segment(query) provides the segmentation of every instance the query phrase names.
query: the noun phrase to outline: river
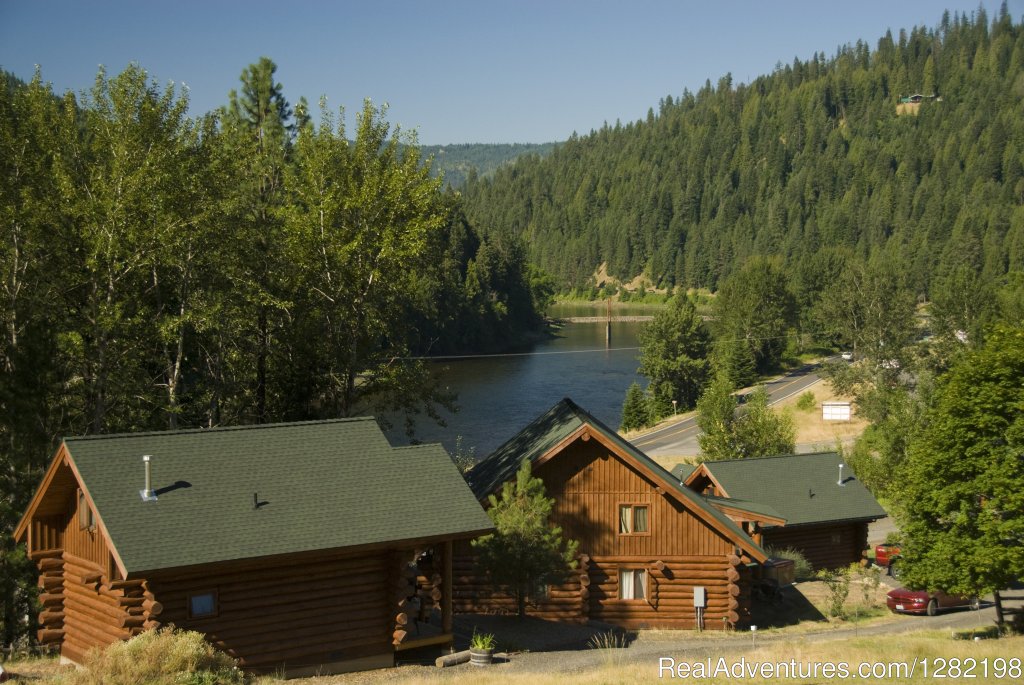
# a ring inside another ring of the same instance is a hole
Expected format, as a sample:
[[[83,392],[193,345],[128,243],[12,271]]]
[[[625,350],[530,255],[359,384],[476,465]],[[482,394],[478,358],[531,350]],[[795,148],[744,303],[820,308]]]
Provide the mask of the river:
[[[454,414],[442,411],[447,427],[439,426],[425,416],[418,417],[415,438],[424,442],[442,442],[451,453],[460,437],[463,452],[472,449],[477,459],[483,458],[564,397],[568,397],[612,428],[618,428],[625,393],[631,383],[644,380],[636,372],[638,364],[637,337],[641,322],[613,322],[611,348],[606,348],[605,323],[566,323],[555,338],[538,343],[527,353],[433,362],[442,386],[457,392],[459,411]],[[556,304],[548,313],[554,317],[603,315],[603,307],[585,303]],[[613,310],[613,316],[649,315],[658,310],[649,306],[621,306]],[[399,420],[388,432],[389,439],[396,445],[409,443]]]

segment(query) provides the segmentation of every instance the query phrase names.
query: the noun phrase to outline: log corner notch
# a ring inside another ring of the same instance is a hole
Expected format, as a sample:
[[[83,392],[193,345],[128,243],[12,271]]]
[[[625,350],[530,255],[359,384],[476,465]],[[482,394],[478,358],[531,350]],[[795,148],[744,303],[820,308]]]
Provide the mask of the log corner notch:
[[[589,616],[590,602],[590,589],[591,579],[589,574],[590,556],[584,553],[579,555],[578,560],[578,573],[580,608],[580,615],[584,620]]]
[[[38,616],[39,628],[37,632],[37,641],[42,645],[50,645],[59,644],[63,641],[65,612],[64,603],[64,560],[61,550],[50,550],[52,551],[32,553],[31,557],[39,569],[38,585],[42,590],[39,596],[41,610]]]
[[[394,617],[394,623],[391,641],[395,652],[423,646],[449,643],[453,640],[451,592],[453,574],[451,561],[453,548],[449,541],[443,544],[393,551],[390,557],[390,571],[397,612]]]
[[[749,558],[735,554],[725,555],[728,566],[726,574],[727,584],[728,610],[726,616],[729,625],[734,631],[740,622],[740,615],[739,611],[741,600],[743,596],[743,589],[740,585],[741,575],[739,568],[744,564],[749,562]]]

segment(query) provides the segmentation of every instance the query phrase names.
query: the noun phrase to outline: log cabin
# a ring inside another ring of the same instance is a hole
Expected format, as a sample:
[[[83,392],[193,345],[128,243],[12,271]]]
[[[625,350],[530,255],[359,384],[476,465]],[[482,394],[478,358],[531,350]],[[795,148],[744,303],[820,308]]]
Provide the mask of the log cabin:
[[[59,645],[62,659],[80,664],[88,651],[165,624],[198,631],[250,672],[282,672],[290,676],[393,666],[396,651],[452,641],[453,542],[476,537],[493,527],[441,445],[393,448],[372,418],[70,438],[63,440],[14,535],[40,569],[39,642]]]
[[[704,462],[696,467],[682,463],[673,469],[673,474],[690,489],[707,497],[708,501],[746,528],[763,546],[775,549],[793,548],[803,553],[814,568],[839,568],[860,561],[867,546],[868,524],[888,515],[868,490],[843,463],[842,456],[834,452]],[[730,511],[729,504],[735,500],[756,502],[761,515]],[[784,520],[784,526],[770,518],[772,513]]]
[[[692,628],[731,629],[750,621],[751,583],[757,564],[767,559],[764,550],[729,518],[600,421],[566,397],[470,470],[467,476],[476,497],[486,506],[488,496],[513,479],[524,458],[532,463],[533,474],[543,480],[548,496],[555,500],[551,524],[561,526],[565,537],[579,541],[578,565],[563,583],[547,586],[545,596],[528,606],[528,614],[548,619],[582,623],[593,620],[628,628]],[[472,546],[465,540],[456,543],[454,563],[456,579],[454,599],[456,612],[515,613],[515,602],[509,593],[494,589],[476,565]],[[706,597],[699,620],[695,606],[695,595]]]

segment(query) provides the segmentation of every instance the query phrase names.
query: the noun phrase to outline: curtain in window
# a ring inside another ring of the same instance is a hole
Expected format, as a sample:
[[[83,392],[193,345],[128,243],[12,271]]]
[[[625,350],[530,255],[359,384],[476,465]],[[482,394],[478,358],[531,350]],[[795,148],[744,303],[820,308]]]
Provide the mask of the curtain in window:
[[[645,599],[646,574],[646,570],[634,570],[633,593],[633,599]]]
[[[648,532],[648,507],[634,507],[634,532]]]
[[[628,506],[620,506],[620,533],[632,533],[632,507]]]
[[[633,599],[634,593],[634,571],[631,569],[622,569],[619,574],[619,599]]]

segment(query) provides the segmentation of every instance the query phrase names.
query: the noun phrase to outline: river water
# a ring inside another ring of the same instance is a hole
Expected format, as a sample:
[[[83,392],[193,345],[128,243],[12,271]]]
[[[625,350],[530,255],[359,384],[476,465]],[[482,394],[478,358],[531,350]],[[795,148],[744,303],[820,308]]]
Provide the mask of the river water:
[[[618,428],[625,393],[631,383],[644,380],[636,372],[638,365],[637,337],[641,322],[613,322],[610,348],[606,346],[606,323],[566,323],[555,338],[537,343],[529,353],[433,362],[442,385],[457,392],[459,411],[454,414],[442,412],[448,427],[437,426],[427,417],[418,418],[415,438],[423,442],[442,442],[451,453],[460,437],[463,451],[473,450],[477,459],[483,458],[564,397],[568,397],[612,428]],[[604,309],[593,305],[572,303],[555,305],[548,315],[556,317],[603,315]],[[656,310],[639,306],[616,308],[613,315],[650,315]],[[393,444],[408,444],[399,419],[388,435]]]

